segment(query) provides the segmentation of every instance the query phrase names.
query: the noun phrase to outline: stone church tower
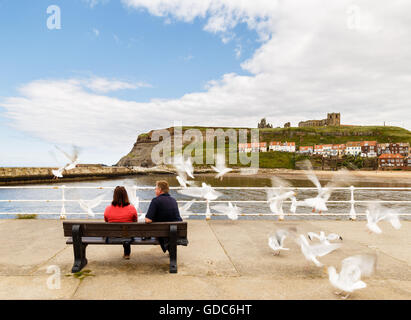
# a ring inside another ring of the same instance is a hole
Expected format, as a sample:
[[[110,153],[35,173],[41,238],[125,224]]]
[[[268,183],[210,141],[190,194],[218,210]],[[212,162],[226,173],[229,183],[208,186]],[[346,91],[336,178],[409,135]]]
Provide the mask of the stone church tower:
[[[340,113],[328,113],[327,116],[327,126],[340,126],[341,121],[340,117]]]

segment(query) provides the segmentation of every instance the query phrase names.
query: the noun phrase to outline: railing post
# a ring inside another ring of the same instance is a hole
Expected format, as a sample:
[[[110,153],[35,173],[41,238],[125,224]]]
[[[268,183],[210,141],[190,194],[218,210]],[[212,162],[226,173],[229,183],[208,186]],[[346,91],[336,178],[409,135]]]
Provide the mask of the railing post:
[[[64,220],[65,219],[66,219],[65,201],[65,190],[66,186],[64,185],[61,187],[62,191],[62,206],[61,210],[60,219]]]
[[[355,187],[353,186],[350,187],[351,194],[351,198],[350,202],[351,204],[350,217],[349,219],[353,221],[356,220],[355,202],[354,197],[354,193]]]
[[[205,217],[206,217],[206,220],[210,220],[211,218],[211,213],[210,208],[209,201],[210,200],[206,199],[206,205],[207,205]]]

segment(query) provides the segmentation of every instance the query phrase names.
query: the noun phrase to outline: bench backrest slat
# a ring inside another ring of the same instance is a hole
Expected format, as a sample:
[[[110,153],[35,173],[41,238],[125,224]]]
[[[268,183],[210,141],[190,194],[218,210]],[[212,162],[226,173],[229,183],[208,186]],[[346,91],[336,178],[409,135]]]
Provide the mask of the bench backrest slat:
[[[187,222],[160,222],[147,224],[143,223],[115,223],[75,221],[63,221],[64,236],[68,237],[72,237],[72,225],[81,225],[82,233],[83,237],[105,237],[103,236],[112,237],[147,237],[151,236],[156,237],[168,237],[169,235],[170,225],[177,225],[177,238],[187,238]]]

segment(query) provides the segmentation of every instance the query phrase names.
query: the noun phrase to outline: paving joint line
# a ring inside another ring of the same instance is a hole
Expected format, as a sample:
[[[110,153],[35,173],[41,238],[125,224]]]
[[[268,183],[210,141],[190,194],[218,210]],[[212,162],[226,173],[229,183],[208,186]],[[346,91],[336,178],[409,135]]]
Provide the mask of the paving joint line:
[[[61,253],[69,247],[70,246],[66,245],[67,246],[60,250],[51,257],[44,262],[39,264],[38,265],[33,267],[35,269],[27,275],[31,276],[36,272],[43,266],[45,265],[59,254]]]
[[[207,224],[211,230],[213,234],[222,248],[225,254],[233,266],[239,277],[241,274],[235,265],[231,258],[228,254],[226,250],[220,240],[215,233],[209,222],[207,220]]]

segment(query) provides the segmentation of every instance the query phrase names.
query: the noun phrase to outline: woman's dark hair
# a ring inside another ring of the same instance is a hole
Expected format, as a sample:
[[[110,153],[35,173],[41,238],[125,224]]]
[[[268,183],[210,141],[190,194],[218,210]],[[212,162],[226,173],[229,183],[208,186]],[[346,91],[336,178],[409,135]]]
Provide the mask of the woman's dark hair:
[[[113,196],[113,200],[111,204],[114,206],[118,206],[123,207],[130,205],[130,204],[127,192],[125,188],[121,186],[117,186],[114,191]]]

